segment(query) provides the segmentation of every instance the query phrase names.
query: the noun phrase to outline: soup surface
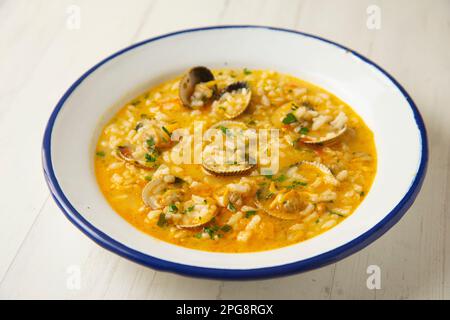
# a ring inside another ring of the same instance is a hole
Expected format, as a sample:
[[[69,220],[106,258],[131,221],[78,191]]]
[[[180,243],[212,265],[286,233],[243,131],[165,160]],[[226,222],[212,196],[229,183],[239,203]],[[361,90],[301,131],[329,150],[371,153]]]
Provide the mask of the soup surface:
[[[187,74],[168,81],[157,86],[123,106],[102,130],[96,147],[95,170],[100,188],[114,210],[138,229],[156,238],[185,247],[218,252],[244,252],[266,250],[285,246],[311,238],[339,224],[354,211],[368,193],[376,172],[376,153],[373,134],[360,117],[344,102],[321,88],[291,76],[268,70],[224,69],[210,71],[203,67],[190,69]]]

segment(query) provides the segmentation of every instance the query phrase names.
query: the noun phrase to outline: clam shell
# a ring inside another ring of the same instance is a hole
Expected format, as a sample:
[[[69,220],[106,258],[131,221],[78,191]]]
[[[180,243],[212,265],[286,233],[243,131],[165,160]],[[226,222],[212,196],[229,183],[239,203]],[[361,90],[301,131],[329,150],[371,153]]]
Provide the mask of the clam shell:
[[[153,170],[153,168],[149,167],[137,160],[133,158],[131,148],[128,146],[119,146],[116,153],[118,157],[118,158],[139,168],[147,170]]]
[[[316,138],[305,134],[300,135],[300,139],[303,143],[308,144],[330,144],[334,142],[346,132],[347,127],[346,125],[337,131],[331,132],[325,136]],[[295,110],[292,109],[295,103],[291,101],[279,107],[273,114],[271,118],[272,124],[277,127],[283,127],[285,124],[282,122],[285,116],[289,113],[293,113]]]
[[[293,220],[301,218],[303,216],[302,213],[305,208],[308,205],[306,201],[303,201],[304,207],[303,209],[295,212],[288,212],[278,209],[274,209],[268,208],[268,204],[272,203],[276,198],[279,194],[277,195],[266,203],[262,202],[258,199],[255,200],[255,205],[262,210],[271,216],[284,220]],[[285,172],[294,166],[309,166],[320,171],[322,174],[330,176],[334,178],[334,176],[329,168],[323,164],[318,162],[302,161],[298,163],[290,166],[281,172]],[[287,191],[282,189],[282,193],[286,194],[290,192],[294,192],[293,190]],[[299,198],[301,196],[299,192],[296,192]]]
[[[212,81],[214,80],[214,76],[212,72],[207,68],[203,66],[198,66],[189,70],[184,77],[180,80],[179,91],[179,95],[180,99],[185,107],[191,108],[191,97],[194,91],[197,84]]]
[[[227,93],[231,94],[231,96],[241,94],[240,90],[245,88],[246,92],[244,98],[244,103],[240,104],[238,108],[231,110],[225,109],[224,116],[228,119],[232,119],[237,117],[243,113],[246,110],[250,103],[252,94],[250,87],[247,82],[237,82],[231,84],[227,87],[225,89],[222,93],[217,103],[220,103],[220,99]]]
[[[262,203],[258,200],[255,200],[255,205],[269,215],[279,219],[286,220],[294,220],[298,219],[302,217],[301,212],[301,211],[292,212],[288,212],[277,209],[273,210],[268,208]],[[306,208],[306,203],[305,206]]]
[[[329,133],[327,136],[318,138],[313,138],[309,136],[307,136],[301,140],[303,143],[308,144],[331,144],[333,143],[346,132],[348,126],[344,126],[343,128],[336,132],[334,132],[330,135]]]
[[[231,165],[211,165],[203,163],[203,168],[209,173],[215,175],[227,176],[240,175],[244,175],[249,173],[255,166],[254,164]]]
[[[248,173],[257,165],[255,164],[245,163],[231,164],[215,163],[204,157],[202,163],[203,168],[209,173],[216,175],[226,176],[237,175],[244,175]],[[248,128],[244,123],[236,121],[225,120],[215,124],[210,128],[213,129],[224,128],[231,129],[235,128],[245,130]]]
[[[143,188],[141,196],[143,201],[145,205],[153,209],[160,209],[162,206],[159,202],[157,197],[156,196],[157,190],[154,190],[158,187],[162,187],[164,188],[166,184],[164,183],[162,178],[157,178],[159,179],[153,179],[147,183],[145,187]]]

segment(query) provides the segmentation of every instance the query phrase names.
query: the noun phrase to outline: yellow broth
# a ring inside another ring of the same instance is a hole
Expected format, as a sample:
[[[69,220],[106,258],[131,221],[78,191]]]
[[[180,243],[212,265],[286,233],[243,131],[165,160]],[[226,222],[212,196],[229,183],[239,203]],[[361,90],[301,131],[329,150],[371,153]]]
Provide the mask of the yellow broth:
[[[168,154],[175,144],[165,140],[163,136],[181,128],[187,128],[192,134],[194,121],[202,121],[206,129],[225,119],[222,112],[208,101],[203,107],[192,109],[183,106],[179,98],[179,77],[158,85],[125,105],[112,118],[102,131],[96,147],[95,168],[98,183],[104,195],[114,210],[135,227],[151,236],[178,245],[201,250],[221,252],[246,252],[273,249],[304,241],[332,228],[354,212],[369,191],[376,172],[376,152],[373,134],[361,118],[343,101],[321,88],[291,76],[267,70],[223,69],[213,71],[217,88],[221,90],[231,83],[244,80],[249,84],[252,96],[248,109],[232,121],[243,123],[249,128],[256,129],[278,128],[280,137],[280,169],[283,170],[294,164],[305,163],[321,164],[330,169],[332,175],[328,177],[313,166],[304,165],[295,174],[305,181],[298,181],[282,172],[271,176],[259,175],[258,166],[245,175],[217,176],[205,171],[200,164],[173,164]],[[183,192],[207,199],[215,206],[215,218],[204,225],[192,228],[179,227],[180,223],[191,207],[187,207],[182,204],[171,204],[155,211],[142,201],[142,191],[160,165],[168,167],[171,175],[183,180]],[[276,195],[256,201],[263,193],[268,194],[271,187],[276,192],[287,192],[295,190],[293,198],[299,198],[303,201],[295,204],[300,212],[291,212],[294,219],[280,219],[275,211],[287,203],[280,203],[270,215],[254,202],[269,206]],[[159,150],[151,154],[144,148],[133,149],[138,163],[126,162],[118,156],[118,147],[148,143],[148,139],[141,137],[146,128],[142,123],[149,120],[164,128],[157,133]],[[325,135],[332,121],[341,112],[345,114],[347,131],[330,144],[307,144],[309,137]],[[298,106],[315,116],[311,122],[322,114],[329,121],[316,130],[298,128],[297,121],[287,114],[297,112]],[[236,195],[233,190],[243,186],[250,190]]]

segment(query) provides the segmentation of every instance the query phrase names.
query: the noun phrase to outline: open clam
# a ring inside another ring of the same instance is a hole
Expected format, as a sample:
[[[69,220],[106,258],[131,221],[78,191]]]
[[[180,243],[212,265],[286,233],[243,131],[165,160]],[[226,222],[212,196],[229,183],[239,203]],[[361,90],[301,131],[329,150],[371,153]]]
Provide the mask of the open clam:
[[[301,218],[312,212],[315,207],[311,200],[309,195],[311,190],[308,190],[308,185],[312,184],[318,177],[322,177],[326,185],[335,185],[337,182],[329,168],[322,164],[317,162],[302,161],[287,168],[278,175],[271,178],[271,183],[262,185],[258,190],[255,204],[261,209],[270,215],[277,218],[285,220],[292,220]]]
[[[247,108],[251,100],[252,93],[250,87],[247,82],[237,82],[231,84],[227,87],[225,89],[217,100],[213,104],[213,109],[217,112],[222,113],[226,118],[231,119],[235,118],[242,114]]]
[[[143,119],[138,122],[135,128],[136,134],[130,139],[131,143],[127,145],[122,145],[117,148],[117,156],[121,159],[137,167],[150,170],[154,168],[161,151],[165,149],[170,148],[173,144],[169,131],[163,124],[151,119]]]
[[[167,212],[167,208],[172,213],[175,204],[177,218],[173,221],[176,226],[182,228],[192,228],[204,225],[212,220],[215,216],[217,212],[217,208],[215,200],[207,197],[205,198],[191,194],[188,185],[182,180],[170,174],[169,168],[165,165],[161,165],[144,188],[142,192],[142,199],[146,206],[154,210],[161,210],[161,212]]]
[[[212,72],[207,68],[203,66],[198,66],[189,70],[184,77],[180,80],[179,91],[179,96],[184,106],[190,108],[201,108],[213,99],[215,95],[216,90],[216,86],[214,82],[214,76]]]
[[[147,206],[153,209],[160,209],[173,203],[183,201],[184,196],[186,193],[186,187],[182,181],[171,175],[167,166],[161,165],[154,174],[151,180],[147,183],[142,192],[142,200]]]
[[[217,139],[217,135],[221,135],[221,139],[216,140],[212,143],[206,146],[203,151],[202,164],[203,168],[208,172],[217,175],[243,175],[247,173],[256,166],[251,160],[247,152],[247,150],[244,132],[248,127],[243,123],[234,121],[221,121],[210,128],[216,130],[215,134]]]
[[[151,119],[141,119],[136,127],[136,134],[133,139],[135,143],[143,146],[147,151],[152,152],[156,149],[161,150],[169,148],[173,146],[173,142],[169,131],[170,127],[171,126],[166,123]],[[166,127],[169,126],[169,129]]]
[[[342,111],[334,118],[329,115],[321,113],[313,109],[291,101],[278,108],[272,115],[271,122],[277,127],[284,127],[296,133],[300,141],[306,144],[329,144],[334,142],[346,132],[347,128],[347,116]]]
[[[117,157],[128,163],[129,163],[139,168],[147,170],[153,170],[153,166],[148,166],[145,161],[138,160],[134,158],[133,153],[132,147],[128,146],[118,146],[116,151]]]
[[[340,129],[336,131],[336,130],[329,132],[323,136],[317,137],[310,136],[306,136],[302,138],[302,142],[306,144],[331,144],[334,142],[346,132],[347,128],[347,126],[345,126]]]

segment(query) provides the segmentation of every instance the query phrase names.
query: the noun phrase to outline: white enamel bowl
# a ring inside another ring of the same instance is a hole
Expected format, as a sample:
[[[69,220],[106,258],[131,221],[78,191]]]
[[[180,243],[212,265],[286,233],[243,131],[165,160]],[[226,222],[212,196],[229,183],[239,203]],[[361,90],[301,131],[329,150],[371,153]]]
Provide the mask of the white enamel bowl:
[[[392,77],[371,61],[340,45],[317,37],[293,31],[257,26],[218,26],[177,32],[148,40],[129,47],[107,58],[92,68],[73,84],[57,105],[49,120],[43,143],[43,165],[48,184],[55,200],[69,220],[98,244],[124,257],[152,268],[191,276],[230,279],[265,278],[295,273],[319,267],[339,260],[361,249],[379,237],[397,222],[412,204],[421,186],[425,174],[428,155],[426,132],[421,116],[408,94]],[[153,238],[135,229],[112,210],[100,192],[95,179],[93,164],[95,145],[101,128],[112,115],[127,101],[151,86],[179,74],[194,65],[205,65],[212,68],[229,67],[245,67],[253,69],[271,69],[290,74],[314,83],[337,95],[352,106],[374,132],[378,156],[378,171],[372,188],[356,211],[347,219],[326,233],[301,243],[279,249],[262,252],[237,254],[204,252],[176,246]]]

